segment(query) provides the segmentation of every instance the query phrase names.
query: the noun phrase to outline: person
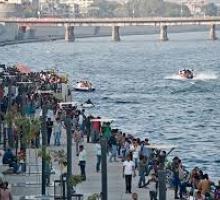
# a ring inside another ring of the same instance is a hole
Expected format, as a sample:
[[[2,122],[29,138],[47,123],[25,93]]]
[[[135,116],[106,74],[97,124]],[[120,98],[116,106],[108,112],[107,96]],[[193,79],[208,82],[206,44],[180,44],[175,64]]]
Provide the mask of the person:
[[[157,189],[158,181],[156,175],[157,174],[151,174],[151,177],[148,181],[145,186],[148,186],[149,190],[149,192],[150,200],[157,200]]]
[[[132,152],[133,156],[133,160],[135,163],[135,169],[137,169],[139,160],[139,156],[140,148],[141,148],[137,140],[135,138],[133,141],[133,148]]]
[[[60,140],[61,138],[62,127],[62,123],[60,119],[58,118],[57,118],[54,125],[54,145],[56,146],[60,146],[61,142]]]
[[[81,174],[82,180],[86,180],[86,173],[85,169],[86,165],[86,150],[85,150],[83,145],[80,145],[79,148],[79,163]]]
[[[138,200],[138,194],[136,193],[132,193],[132,200]]]
[[[82,140],[81,135],[81,133],[78,127],[77,127],[73,134],[73,138],[75,143],[76,143],[76,156],[80,155],[79,154],[79,146]]]
[[[144,156],[142,155],[140,155],[140,161],[138,165],[139,177],[138,187],[140,188],[144,186],[145,184],[145,179],[146,165],[146,160]]]
[[[84,103],[86,104],[90,104],[94,105],[90,99],[89,99]]]
[[[8,188],[8,182],[2,182],[2,181],[1,179],[0,186],[0,200],[12,200],[12,198],[13,200],[12,195]]]
[[[130,155],[128,155],[126,160],[123,163],[123,178],[125,178],[126,192],[127,193],[131,193],[132,185],[132,173],[134,177],[136,176],[135,169],[135,165],[133,161],[131,159]]]
[[[202,194],[200,190],[199,189],[196,193],[195,200],[205,200],[205,198],[203,194]]]
[[[5,164],[10,164],[12,161],[14,156],[10,148],[8,148],[5,152],[2,159],[2,163]]]
[[[203,178],[199,183],[198,188],[201,192],[204,196],[206,193],[210,193],[211,187],[212,182],[209,180],[208,174],[204,174],[203,177]]]
[[[91,137],[92,143],[95,143],[100,136],[101,124],[101,123],[102,122],[98,121],[100,118],[101,117],[97,117],[97,122],[95,119],[92,119],[96,121],[92,121],[91,126]]]
[[[117,141],[115,135],[116,134],[112,134],[110,137],[109,142],[108,141],[111,150],[111,154],[109,158],[109,162],[112,162],[112,158],[114,158],[114,161],[117,162],[117,158],[116,160],[117,154]]]
[[[90,141],[91,131],[91,121],[90,120],[94,117],[92,115],[88,115],[90,116],[86,117],[85,122],[85,127],[87,138],[87,143],[91,142]]]
[[[50,142],[53,128],[53,121],[51,121],[51,117],[50,119],[49,117],[46,123],[47,135],[47,141],[48,147],[50,144]]]
[[[173,173],[173,177],[174,193],[175,199],[179,199],[178,195],[178,191],[180,186],[180,179],[179,175],[180,163],[180,159],[178,157],[174,157],[172,163],[171,169]]]
[[[110,127],[111,123],[110,122],[106,122],[104,123],[103,124],[102,129],[102,133],[104,137],[108,140],[109,140],[111,136],[111,131],[112,133],[111,129],[111,125]]]
[[[220,180],[219,183],[216,187],[214,194],[214,196],[215,200],[220,200]]]
[[[82,131],[84,135],[85,131],[85,118],[86,118],[85,114],[85,110],[83,108],[82,110],[79,114],[78,119],[78,124],[81,132]]]
[[[96,170],[97,174],[100,170],[101,158],[101,148],[100,141],[101,140],[97,139],[96,148],[96,158],[97,156]]]
[[[11,166],[13,169],[13,173],[18,173],[19,171],[19,164],[16,162],[17,160],[16,156],[13,154],[10,148],[8,148],[4,154],[2,159],[2,163],[4,164],[8,164],[10,168]]]

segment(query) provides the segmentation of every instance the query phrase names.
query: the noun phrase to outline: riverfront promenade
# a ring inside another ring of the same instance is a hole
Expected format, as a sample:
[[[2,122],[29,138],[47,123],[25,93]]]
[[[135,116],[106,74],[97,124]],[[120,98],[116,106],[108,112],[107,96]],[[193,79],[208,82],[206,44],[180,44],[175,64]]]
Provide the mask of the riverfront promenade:
[[[33,164],[39,164],[39,167],[32,167],[30,171],[31,173],[29,176],[29,168],[27,168],[26,175],[22,174],[18,175],[6,175],[5,177],[7,181],[11,184],[12,194],[15,199],[19,199],[24,196],[29,196],[25,199],[32,199],[29,195],[34,195],[39,196],[41,192],[41,159],[37,155],[38,150],[34,149],[30,149],[30,157],[31,157],[30,162]],[[90,195],[101,192],[101,173],[97,173],[95,168],[96,164],[95,144],[89,143],[84,142],[87,153],[87,159],[86,170],[87,180],[76,186],[77,193],[82,193],[85,200]],[[125,194],[125,183],[122,177],[122,161],[116,162],[108,163],[108,200],[128,200],[132,199],[130,194]],[[142,189],[137,188],[139,176],[137,172],[137,177],[133,178],[132,191],[138,193],[139,200],[145,200],[149,199],[148,192],[148,188]],[[60,171],[57,162],[53,162],[53,166],[55,170],[55,174],[51,176],[51,186],[47,188],[47,193],[52,197],[46,199],[54,199],[53,196],[54,193],[53,180],[59,180]],[[73,175],[80,174],[78,163],[78,159],[75,152],[75,144],[74,141],[72,146],[73,154]],[[58,147],[52,146],[47,148],[53,150],[59,150],[63,149],[66,151],[66,137],[65,131],[63,131],[62,138],[62,145]],[[169,190],[168,191],[167,199],[170,200],[174,199],[173,196],[173,191]],[[31,174],[34,172],[39,172],[39,174]],[[30,185],[24,185],[25,182]],[[51,139],[53,142],[53,136]],[[29,152],[27,149],[27,153]]]

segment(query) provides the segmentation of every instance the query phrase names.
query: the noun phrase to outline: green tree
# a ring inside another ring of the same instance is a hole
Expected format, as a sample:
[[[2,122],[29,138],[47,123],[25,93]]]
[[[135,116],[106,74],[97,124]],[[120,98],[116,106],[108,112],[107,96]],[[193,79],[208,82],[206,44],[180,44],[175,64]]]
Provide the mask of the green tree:
[[[97,12],[98,16],[99,17],[114,17],[115,15],[114,11],[120,6],[120,4],[116,2],[107,1],[103,0],[97,0],[90,6],[98,8]]]

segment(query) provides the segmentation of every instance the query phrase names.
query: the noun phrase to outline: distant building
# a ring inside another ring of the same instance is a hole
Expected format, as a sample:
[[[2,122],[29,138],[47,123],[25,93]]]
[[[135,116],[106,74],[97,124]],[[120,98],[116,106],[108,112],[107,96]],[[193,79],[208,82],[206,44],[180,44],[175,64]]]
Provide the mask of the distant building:
[[[82,16],[87,14],[91,5],[94,1],[95,0],[40,0],[39,5],[42,15],[58,16],[63,15],[75,16],[76,17],[80,15]]]
[[[208,4],[207,0],[187,0],[184,4],[188,7],[191,13],[191,14],[195,16],[196,15],[201,15],[205,14],[203,12],[203,7]]]
[[[192,15],[195,16],[197,15],[201,15],[205,14],[203,12],[203,6],[207,5],[209,3],[214,2],[210,0],[165,0],[167,1],[180,4],[186,5],[189,9]]]
[[[24,3],[24,0],[0,0],[0,3],[13,4],[20,4]]]

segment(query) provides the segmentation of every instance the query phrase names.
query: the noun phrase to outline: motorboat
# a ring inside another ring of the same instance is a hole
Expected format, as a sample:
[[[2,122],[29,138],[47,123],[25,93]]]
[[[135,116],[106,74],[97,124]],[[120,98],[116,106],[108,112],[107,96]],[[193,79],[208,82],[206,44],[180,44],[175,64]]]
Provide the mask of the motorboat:
[[[193,79],[194,75],[193,74],[193,70],[185,69],[181,70],[178,72],[178,74],[181,78],[188,79]]]
[[[91,100],[89,98],[87,101],[80,105],[84,108],[90,108],[95,107],[95,106]]]
[[[95,89],[91,82],[87,81],[79,81],[79,83],[78,81],[74,87],[74,90],[79,91],[87,92],[91,92],[95,90]]]
[[[91,108],[96,106],[93,104],[84,103],[80,105],[83,107],[81,108]]]

